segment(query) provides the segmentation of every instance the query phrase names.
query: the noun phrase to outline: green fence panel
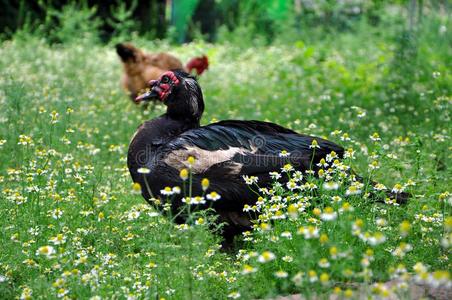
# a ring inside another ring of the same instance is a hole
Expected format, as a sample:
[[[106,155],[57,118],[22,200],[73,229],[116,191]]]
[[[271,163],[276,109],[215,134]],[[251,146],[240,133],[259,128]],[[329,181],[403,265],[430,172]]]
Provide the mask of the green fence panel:
[[[187,27],[190,20],[200,0],[172,0],[172,11],[171,16],[172,14],[171,20],[172,24],[175,28],[178,42],[184,42],[186,34]]]

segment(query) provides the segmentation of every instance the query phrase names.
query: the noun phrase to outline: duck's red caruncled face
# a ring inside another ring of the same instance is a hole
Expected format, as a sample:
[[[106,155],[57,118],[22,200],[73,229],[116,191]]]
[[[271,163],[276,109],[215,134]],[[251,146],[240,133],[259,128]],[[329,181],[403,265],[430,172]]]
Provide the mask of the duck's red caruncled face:
[[[173,88],[178,85],[180,81],[175,74],[171,71],[166,71],[168,72],[163,73],[159,79],[160,80],[151,80],[149,83],[150,91],[143,94],[139,96],[135,99],[135,102],[140,102],[144,100],[148,100],[152,98],[157,99],[161,101],[165,101],[165,100],[172,91]]]
[[[150,80],[149,84],[158,94],[158,96],[159,100],[164,101],[168,96],[171,92],[173,87],[177,86],[179,84],[179,80],[176,76],[172,71],[168,71],[163,74],[162,75],[159,80]]]

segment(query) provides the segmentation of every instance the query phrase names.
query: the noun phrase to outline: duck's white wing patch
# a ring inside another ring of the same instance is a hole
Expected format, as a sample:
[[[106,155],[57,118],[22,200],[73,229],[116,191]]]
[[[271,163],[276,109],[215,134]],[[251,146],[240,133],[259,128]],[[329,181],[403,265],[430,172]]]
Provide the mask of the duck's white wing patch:
[[[187,160],[189,156],[193,156],[195,160],[194,164],[191,167],[191,171],[195,174],[200,174],[217,164],[231,161],[229,168],[230,170],[230,174],[239,174],[243,164],[231,160],[237,154],[245,154],[250,152],[245,149],[236,147],[230,147],[229,149],[212,151],[206,150],[195,146],[191,146],[184,149],[176,150],[169,153],[164,160],[165,163],[178,170],[189,167]]]

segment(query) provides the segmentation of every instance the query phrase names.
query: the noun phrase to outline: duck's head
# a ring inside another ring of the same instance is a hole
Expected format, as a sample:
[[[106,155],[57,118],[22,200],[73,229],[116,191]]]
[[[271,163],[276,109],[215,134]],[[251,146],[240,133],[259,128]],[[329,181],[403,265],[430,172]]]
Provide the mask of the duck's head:
[[[167,112],[171,117],[187,119],[194,119],[198,121],[201,117],[204,109],[203,95],[200,87],[195,77],[183,71],[177,70],[172,70],[162,74],[158,80],[151,80],[149,83],[149,91],[137,97],[134,101],[138,103],[142,101],[159,100],[163,102],[167,107]]]

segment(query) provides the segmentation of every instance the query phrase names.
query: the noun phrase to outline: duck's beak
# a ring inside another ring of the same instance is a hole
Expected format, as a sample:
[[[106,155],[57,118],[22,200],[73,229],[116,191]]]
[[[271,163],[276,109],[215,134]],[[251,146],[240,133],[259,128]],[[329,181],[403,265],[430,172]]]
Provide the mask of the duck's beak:
[[[150,91],[146,92],[145,93],[140,95],[135,98],[135,103],[139,103],[142,101],[149,101],[153,99],[157,99],[159,98],[159,94],[154,87]]]

